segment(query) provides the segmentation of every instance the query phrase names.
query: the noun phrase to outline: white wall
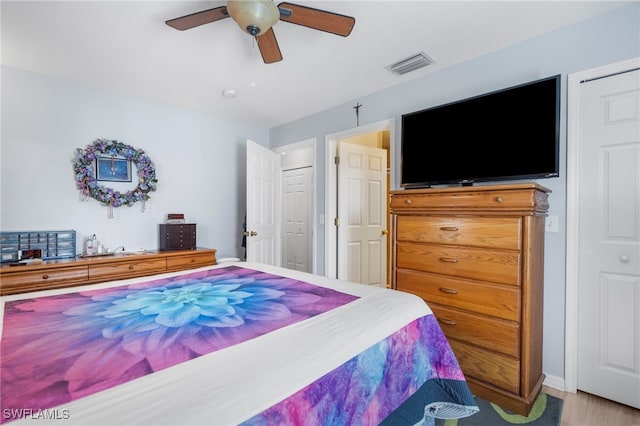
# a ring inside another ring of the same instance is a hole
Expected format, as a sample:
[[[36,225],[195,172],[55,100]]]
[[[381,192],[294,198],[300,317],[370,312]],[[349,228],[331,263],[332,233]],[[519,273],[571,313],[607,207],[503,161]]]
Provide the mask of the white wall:
[[[2,66],[1,194],[0,230],[8,231],[76,229],[79,253],[83,238],[94,233],[105,246],[113,248],[123,244],[127,250],[158,248],[158,226],[169,212],[183,212],[188,222],[197,224],[197,244],[202,247],[217,248],[219,256],[239,256],[245,200],[245,142],[247,138],[268,144],[268,129],[241,122],[231,122],[208,115],[43,76]],[[139,204],[114,209],[114,219],[107,218],[107,208],[92,199],[81,203],[75,184],[72,161],[76,149],[85,147],[97,138],[114,139],[145,151],[154,163],[158,179],[157,191],[152,192],[143,214]]]
[[[359,122],[363,125],[396,118],[396,140],[400,141],[400,118],[402,114],[562,73],[561,119],[560,178],[540,179],[539,183],[551,189],[549,215],[559,216],[559,233],[546,233],[545,252],[544,327],[543,367],[545,373],[560,378],[564,377],[565,260],[566,176],[566,77],[569,73],[640,56],[640,3],[634,3],[606,14],[557,30],[492,53],[357,99],[361,105]],[[353,110],[354,100],[306,118],[271,129],[270,136],[272,147],[314,137],[319,141],[325,141],[325,135],[347,130],[354,127],[355,118]],[[316,177],[319,185],[316,189],[317,217],[324,212],[324,143],[318,143],[316,155],[320,161]],[[317,222],[319,246],[314,249],[317,265],[324,265],[324,225]],[[397,188],[400,164],[400,144],[395,147],[396,164],[392,164],[392,186]]]

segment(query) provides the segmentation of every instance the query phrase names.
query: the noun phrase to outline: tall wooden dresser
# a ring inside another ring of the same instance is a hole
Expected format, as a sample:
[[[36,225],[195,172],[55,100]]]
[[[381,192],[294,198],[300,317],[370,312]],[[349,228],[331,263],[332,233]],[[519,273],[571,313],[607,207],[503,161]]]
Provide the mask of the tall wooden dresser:
[[[548,210],[548,189],[534,183],[507,185],[420,189],[393,191],[391,197],[392,229],[392,282],[395,289],[416,294],[428,302],[450,343],[474,394],[520,414],[528,414],[540,391],[544,377],[542,370],[544,244],[544,218]]]

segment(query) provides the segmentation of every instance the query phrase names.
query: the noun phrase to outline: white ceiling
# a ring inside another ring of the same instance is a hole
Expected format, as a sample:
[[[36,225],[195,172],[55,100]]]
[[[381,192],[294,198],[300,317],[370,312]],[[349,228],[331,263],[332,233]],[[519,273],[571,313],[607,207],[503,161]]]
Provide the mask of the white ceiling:
[[[427,74],[524,40],[565,25],[617,8],[630,2],[600,1],[363,1],[290,1],[355,17],[357,22],[351,35],[345,38],[284,22],[277,23],[274,28],[284,60],[269,66],[263,63],[253,40],[229,18],[182,32],[169,27],[164,22],[169,19],[223,5],[225,1],[2,1],[2,64],[208,113],[221,117],[252,122],[262,126],[273,127]],[[421,51],[436,60],[435,64],[400,77],[390,73],[384,67]],[[220,95],[225,88],[236,88],[238,96],[231,100]]]

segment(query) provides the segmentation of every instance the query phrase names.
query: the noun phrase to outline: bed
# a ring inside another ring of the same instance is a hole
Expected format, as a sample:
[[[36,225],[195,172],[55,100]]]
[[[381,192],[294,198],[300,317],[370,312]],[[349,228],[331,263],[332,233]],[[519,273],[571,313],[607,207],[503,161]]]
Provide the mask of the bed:
[[[433,424],[434,418],[462,418],[479,411],[457,362],[429,307],[419,298],[407,293],[355,284],[267,265],[237,262],[186,271],[57,290],[49,290],[2,297],[1,312],[1,424],[40,424],[44,421],[69,425],[283,425],[318,425]]]

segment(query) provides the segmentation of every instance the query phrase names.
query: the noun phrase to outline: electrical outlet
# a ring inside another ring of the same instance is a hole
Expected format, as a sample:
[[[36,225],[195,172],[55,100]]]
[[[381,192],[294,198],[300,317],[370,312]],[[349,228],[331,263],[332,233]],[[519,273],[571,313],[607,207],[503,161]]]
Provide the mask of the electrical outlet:
[[[545,228],[546,232],[550,232],[557,233],[558,231],[558,216],[547,216],[545,219]]]

